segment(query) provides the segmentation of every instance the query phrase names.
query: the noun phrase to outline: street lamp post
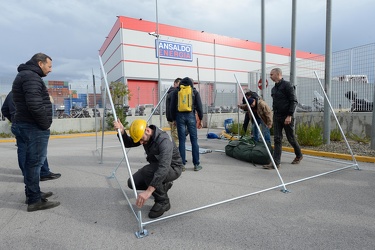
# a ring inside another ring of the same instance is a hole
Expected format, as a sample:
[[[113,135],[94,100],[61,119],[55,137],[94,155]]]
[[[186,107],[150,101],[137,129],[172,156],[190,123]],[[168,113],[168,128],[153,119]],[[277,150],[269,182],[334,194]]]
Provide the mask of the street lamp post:
[[[156,31],[154,32],[149,32],[148,34],[153,36],[156,37],[156,48],[157,62],[158,80],[158,88],[159,102],[162,102],[161,101],[162,93],[161,83],[160,72],[160,64],[159,45],[159,30],[158,11],[158,1],[156,0]],[[162,127],[162,107],[161,103],[160,104],[159,109],[160,127]]]
[[[160,63],[159,44],[159,30],[158,11],[158,1],[156,0],[156,38],[157,51],[158,75],[158,87],[159,99],[159,103],[161,100],[162,92],[160,74]],[[160,127],[161,129],[162,127],[162,104],[160,103],[159,109]]]

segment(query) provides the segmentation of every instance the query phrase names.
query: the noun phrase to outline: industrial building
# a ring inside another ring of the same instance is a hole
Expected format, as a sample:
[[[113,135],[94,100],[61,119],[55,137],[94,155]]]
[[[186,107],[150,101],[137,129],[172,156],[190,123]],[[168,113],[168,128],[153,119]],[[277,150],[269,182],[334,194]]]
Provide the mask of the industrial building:
[[[127,85],[130,91],[130,99],[125,101],[125,105],[135,108],[141,105],[156,105],[161,95],[171,86],[175,78],[187,76],[193,78],[202,98],[203,105],[207,107],[215,102],[215,90],[220,89],[230,92],[237,91],[235,75],[243,88],[247,87],[251,80],[259,81],[261,79],[249,79],[253,77],[249,72],[261,69],[261,44],[256,42],[223,36],[202,31],[197,31],[165,24],[161,24],[141,19],[119,16],[100,49],[99,54],[102,59],[104,69],[109,83],[120,81]],[[290,62],[290,49],[271,45],[266,45],[266,67],[273,67]],[[316,57],[317,55],[306,52],[296,51],[296,60]],[[238,100],[227,100],[232,104],[236,104]],[[238,98],[241,98],[241,93],[238,93]],[[158,83],[160,79],[160,87]]]

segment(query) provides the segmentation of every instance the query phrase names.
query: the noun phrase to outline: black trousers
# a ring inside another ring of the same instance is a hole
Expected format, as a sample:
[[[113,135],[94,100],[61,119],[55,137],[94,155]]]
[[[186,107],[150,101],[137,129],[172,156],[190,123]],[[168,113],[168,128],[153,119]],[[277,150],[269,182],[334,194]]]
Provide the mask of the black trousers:
[[[159,166],[157,163],[153,163],[144,166],[136,172],[133,176],[135,186],[137,190],[146,190],[149,186],[153,178],[155,173]],[[159,187],[155,187],[156,189],[152,195],[154,196],[155,202],[161,203],[169,201],[165,184],[172,181],[176,180],[181,174],[181,168],[178,167],[174,168],[170,167],[169,171],[163,182]],[[130,178],[128,180],[128,187],[133,190],[132,184]]]
[[[246,111],[244,120],[243,124],[243,128],[245,135],[250,121],[250,115],[248,111],[247,113]]]
[[[280,164],[282,148],[282,143],[283,135],[282,130],[284,129],[286,136],[288,141],[294,149],[294,150],[296,157],[301,157],[302,155],[301,151],[300,146],[295,138],[294,131],[294,117],[289,125],[284,124],[286,117],[287,116],[275,116],[274,114],[273,118],[274,136],[274,149],[273,156],[274,160],[277,165]]]

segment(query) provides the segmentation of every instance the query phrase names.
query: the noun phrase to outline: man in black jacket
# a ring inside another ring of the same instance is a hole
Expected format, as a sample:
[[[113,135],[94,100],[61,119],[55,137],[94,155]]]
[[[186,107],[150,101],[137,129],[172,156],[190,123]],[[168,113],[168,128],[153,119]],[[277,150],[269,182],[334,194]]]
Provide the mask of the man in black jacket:
[[[179,146],[178,136],[177,127],[173,120],[171,112],[171,99],[173,95],[174,90],[178,87],[181,80],[181,78],[176,78],[174,82],[174,85],[170,88],[169,88],[166,99],[166,117],[171,129],[171,136],[177,147]]]
[[[26,146],[22,139],[16,126],[12,126],[12,133],[15,135],[17,143],[16,145],[17,147],[18,162],[22,173],[24,175],[25,168],[26,152]],[[10,91],[5,100],[1,109],[2,114],[12,123],[14,120],[15,115],[16,111],[13,100],[13,95],[12,91]],[[53,173],[50,171],[48,162],[47,157],[41,169],[40,174],[40,181],[44,181],[57,179],[62,176],[61,175],[60,173]],[[42,198],[43,196],[46,193],[42,193]]]
[[[52,59],[48,56],[42,53],[37,53],[27,62],[18,67],[18,73],[12,85],[13,99],[16,109],[16,111],[12,125],[20,134],[20,139],[25,143],[26,155],[24,178],[28,203],[28,212],[52,208],[60,205],[60,202],[47,201],[46,196],[42,196],[39,185],[41,168],[45,161],[47,156],[47,149],[50,132],[50,128],[52,121],[52,104],[46,87],[42,79],[52,71]],[[48,192],[48,196],[52,195],[52,192]]]
[[[145,151],[147,156],[146,158],[149,163],[139,170],[133,175],[134,185],[137,190],[146,190],[143,192],[138,194],[136,204],[140,209],[152,194],[155,202],[149,213],[149,218],[156,218],[162,215],[171,208],[170,203],[167,193],[172,186],[172,181],[176,180],[181,175],[182,169],[182,161],[177,147],[171,140],[168,134],[153,125],[147,126],[147,122],[141,118],[133,121],[129,129],[129,137],[125,131],[123,124],[118,120],[113,123],[116,130],[120,130],[125,147],[129,148],[143,145]],[[133,186],[129,177],[128,182],[129,188],[133,189]]]
[[[294,149],[294,152],[296,156],[292,163],[293,164],[299,164],[303,157],[299,144],[295,138],[294,131],[294,120],[293,116],[298,102],[296,96],[294,87],[290,83],[282,78],[282,72],[280,68],[273,68],[270,73],[270,78],[275,82],[275,86],[271,89],[271,95],[273,99],[273,115],[274,137],[274,147],[273,158],[277,168],[279,168],[280,164],[282,148],[282,140],[283,136],[282,131],[284,129],[288,141]],[[263,168],[268,169],[274,168],[272,162],[267,165],[264,165]]]

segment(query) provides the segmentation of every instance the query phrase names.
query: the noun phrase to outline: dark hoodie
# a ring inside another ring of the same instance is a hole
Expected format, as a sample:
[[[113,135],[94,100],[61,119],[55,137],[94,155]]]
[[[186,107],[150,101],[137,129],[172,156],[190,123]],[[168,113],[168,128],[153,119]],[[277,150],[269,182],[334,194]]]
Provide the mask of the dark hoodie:
[[[199,119],[202,120],[203,118],[203,109],[201,100],[199,92],[194,88],[194,84],[193,83],[189,77],[186,77],[181,80],[180,85],[184,85],[188,86],[190,85],[193,89],[193,111],[191,112],[197,112]],[[176,115],[178,111],[177,106],[178,98],[178,94],[179,88],[176,88],[171,94],[170,110],[171,110],[172,121],[176,121]]]
[[[1,109],[2,114],[11,122],[14,120],[15,112],[16,112],[15,107],[13,101],[13,95],[10,91],[6,98]]]
[[[12,89],[13,95],[13,100],[16,108],[15,119],[14,117],[15,122],[24,122],[36,124],[43,130],[49,129],[52,123],[52,104],[46,87],[42,79],[42,77],[46,76],[35,60],[32,59],[24,64],[21,64],[18,68],[18,73],[13,83]]]
[[[167,93],[166,102],[166,117],[168,122],[173,122],[173,120],[171,110],[171,99],[173,95],[173,93],[176,88],[172,86],[173,87],[170,87]]]

